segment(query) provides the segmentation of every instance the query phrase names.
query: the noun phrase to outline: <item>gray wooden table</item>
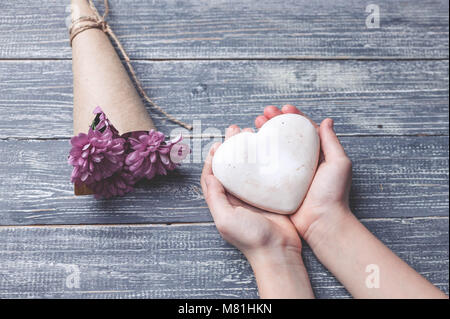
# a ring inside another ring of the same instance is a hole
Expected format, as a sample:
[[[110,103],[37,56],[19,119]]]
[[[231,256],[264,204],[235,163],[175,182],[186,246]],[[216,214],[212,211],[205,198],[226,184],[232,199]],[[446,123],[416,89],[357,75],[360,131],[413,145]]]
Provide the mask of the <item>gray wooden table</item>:
[[[365,7],[371,2],[359,0],[332,1],[322,0],[111,0],[110,23],[132,58],[133,63],[149,94],[162,106],[186,122],[201,120],[203,128],[214,127],[222,130],[231,123],[248,127],[266,104],[295,104],[317,121],[327,117],[335,118],[337,131],[355,166],[351,201],[354,212],[362,222],[398,255],[445,292],[449,293],[449,221],[448,20],[448,0],[401,1],[377,0],[380,11],[380,28],[367,28]],[[72,89],[71,56],[64,19],[67,15],[68,1],[0,0],[0,297],[133,298],[188,297],[193,298],[258,297],[252,270],[241,254],[221,239],[215,228],[201,192],[199,178],[202,163],[188,163],[171,176],[140,185],[136,192],[119,199],[97,201],[90,197],[75,197],[69,178],[71,169],[66,163],[72,129]],[[348,292],[318,261],[306,245],[304,258],[317,297],[349,297]],[[167,133],[176,127],[149,108],[158,128]],[[212,142],[203,129],[204,136],[188,140],[191,144]]]

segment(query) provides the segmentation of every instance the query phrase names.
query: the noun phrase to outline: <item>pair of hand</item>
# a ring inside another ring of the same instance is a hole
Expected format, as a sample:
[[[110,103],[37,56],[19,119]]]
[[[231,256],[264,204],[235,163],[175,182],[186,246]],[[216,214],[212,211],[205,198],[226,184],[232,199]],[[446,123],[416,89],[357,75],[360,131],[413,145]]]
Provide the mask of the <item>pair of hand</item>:
[[[201,183],[204,195],[217,227],[223,238],[243,252],[247,259],[261,251],[273,249],[286,249],[301,253],[301,241],[299,235],[307,240],[313,224],[317,221],[339,212],[348,211],[348,201],[351,182],[351,163],[339,141],[333,129],[333,120],[325,119],[319,126],[311,120],[319,133],[321,145],[321,153],[318,167],[314,179],[304,200],[297,212],[289,216],[266,212],[245,203],[226,192],[221,184],[214,176],[212,172],[212,158],[220,143],[215,144],[211,149],[205,162],[201,178]],[[258,116],[255,121],[256,128],[260,128],[271,118],[284,113],[294,113],[306,116],[294,106],[286,105],[280,110],[274,106],[265,107],[264,115]],[[240,128],[234,124],[227,129],[225,139],[241,132]],[[246,128],[241,131],[252,131],[252,129]]]

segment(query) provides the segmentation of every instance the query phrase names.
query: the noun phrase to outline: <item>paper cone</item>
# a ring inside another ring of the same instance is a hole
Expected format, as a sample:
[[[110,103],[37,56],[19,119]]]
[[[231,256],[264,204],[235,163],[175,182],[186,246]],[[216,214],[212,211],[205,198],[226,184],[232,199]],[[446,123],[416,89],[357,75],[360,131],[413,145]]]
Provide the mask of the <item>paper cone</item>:
[[[101,29],[91,28],[80,33],[73,39],[72,46],[73,78],[73,93],[74,97],[73,116],[74,134],[88,133],[89,127],[95,116],[92,111],[99,105],[114,127],[122,134],[134,131],[149,131],[155,127],[142,101],[107,35]],[[86,0],[72,0],[72,21],[84,16],[96,16]],[[75,185],[75,195],[91,194],[84,185]]]

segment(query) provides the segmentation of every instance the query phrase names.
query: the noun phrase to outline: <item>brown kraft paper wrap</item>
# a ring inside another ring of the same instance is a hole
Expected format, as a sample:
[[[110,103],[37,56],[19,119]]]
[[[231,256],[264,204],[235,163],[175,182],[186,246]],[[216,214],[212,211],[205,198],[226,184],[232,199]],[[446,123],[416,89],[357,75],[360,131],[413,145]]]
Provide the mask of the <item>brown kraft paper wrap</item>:
[[[73,118],[74,134],[87,133],[94,118],[93,110],[98,106],[100,107],[117,130],[122,134],[134,131],[149,131],[155,127],[143,103],[119,57],[106,33],[97,28],[90,28],[80,33],[73,38],[72,47],[73,77],[73,93],[74,97]],[[72,21],[84,16],[96,16],[86,0],[72,0]],[[75,185],[75,195],[85,195],[93,193],[84,185]]]

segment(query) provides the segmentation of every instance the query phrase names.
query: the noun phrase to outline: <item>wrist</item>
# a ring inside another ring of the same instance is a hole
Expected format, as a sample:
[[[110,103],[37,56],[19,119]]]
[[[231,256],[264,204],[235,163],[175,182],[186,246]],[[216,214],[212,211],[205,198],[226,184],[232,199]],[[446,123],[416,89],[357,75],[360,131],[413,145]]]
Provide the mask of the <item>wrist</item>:
[[[320,214],[318,218],[313,221],[305,231],[302,236],[311,248],[314,251],[324,244],[329,241],[333,241],[341,237],[345,230],[348,223],[355,218],[348,206],[341,206]]]
[[[280,247],[276,248],[264,248],[244,253],[246,256],[254,272],[259,292],[260,298],[314,298],[308,275],[301,256],[300,250],[292,247]]]
[[[253,268],[260,268],[265,267],[266,269],[270,269],[274,267],[278,267],[281,265],[295,266],[299,265],[303,265],[303,261],[301,257],[301,249],[287,246],[274,246],[272,247],[263,247],[243,252],[246,257]]]

